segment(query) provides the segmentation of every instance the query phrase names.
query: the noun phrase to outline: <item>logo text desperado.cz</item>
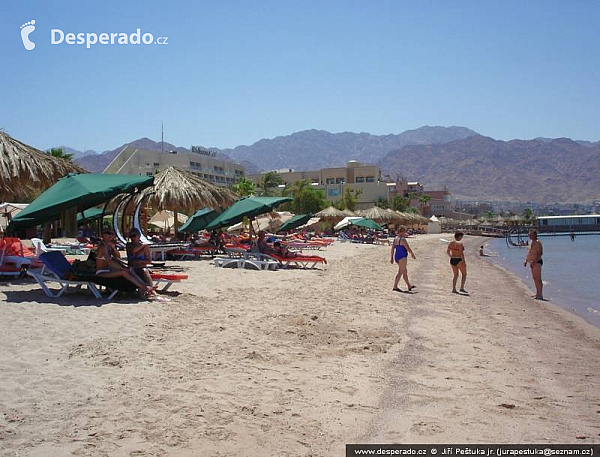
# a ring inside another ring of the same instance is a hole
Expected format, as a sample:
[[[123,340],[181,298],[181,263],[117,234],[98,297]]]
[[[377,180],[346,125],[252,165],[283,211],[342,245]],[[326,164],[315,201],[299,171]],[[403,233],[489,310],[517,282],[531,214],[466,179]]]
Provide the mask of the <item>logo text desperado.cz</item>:
[[[99,35],[95,33],[65,33],[59,29],[51,29],[51,44],[56,45],[64,43],[71,45],[80,45],[85,44],[88,49],[93,45],[97,44],[106,45],[112,45],[117,44],[121,45],[134,44],[142,44],[149,45],[151,44],[168,45],[168,37],[158,37],[155,42],[153,34],[149,33],[141,34],[139,27],[136,32],[130,34],[122,33],[100,33]]]

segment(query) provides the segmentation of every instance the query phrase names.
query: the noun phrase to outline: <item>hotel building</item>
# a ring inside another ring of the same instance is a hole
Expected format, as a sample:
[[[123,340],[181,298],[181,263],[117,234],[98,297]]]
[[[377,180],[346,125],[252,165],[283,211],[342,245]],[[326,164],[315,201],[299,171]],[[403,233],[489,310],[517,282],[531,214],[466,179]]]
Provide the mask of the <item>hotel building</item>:
[[[215,157],[213,152],[201,150],[194,152],[185,153],[174,151],[164,153],[131,147],[125,147],[113,160],[103,172],[107,174],[126,174],[152,176],[162,170],[171,166],[187,171],[205,180],[221,186],[229,186],[235,183],[245,175],[243,165]]]

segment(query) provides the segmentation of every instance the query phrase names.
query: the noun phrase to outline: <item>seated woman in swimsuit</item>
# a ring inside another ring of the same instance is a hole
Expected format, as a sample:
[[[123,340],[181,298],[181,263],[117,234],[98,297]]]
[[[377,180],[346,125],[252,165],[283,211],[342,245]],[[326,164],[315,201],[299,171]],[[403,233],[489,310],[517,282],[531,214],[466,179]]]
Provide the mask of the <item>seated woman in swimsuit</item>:
[[[464,256],[464,247],[461,241],[464,235],[462,232],[456,232],[454,236],[455,241],[450,242],[447,249],[447,253],[450,258],[450,263],[453,273],[453,287],[452,292],[457,294],[456,286],[459,270],[461,274],[461,281],[460,292],[466,293],[468,292],[464,289],[467,273],[466,268],[466,264]]]
[[[113,231],[109,229],[105,229],[102,233],[102,240],[98,247],[98,252],[96,258],[96,275],[102,277],[110,278],[121,277],[129,281],[135,285],[142,294],[148,296],[153,294],[154,289],[148,286],[141,280],[135,276],[123,265],[116,247],[116,243],[114,239],[115,235]]]
[[[141,243],[141,233],[139,229],[133,227],[129,234],[131,241],[126,246],[128,266],[133,269],[134,273],[150,287],[153,287],[153,282],[149,272],[147,266],[151,264],[151,255],[149,246]]]

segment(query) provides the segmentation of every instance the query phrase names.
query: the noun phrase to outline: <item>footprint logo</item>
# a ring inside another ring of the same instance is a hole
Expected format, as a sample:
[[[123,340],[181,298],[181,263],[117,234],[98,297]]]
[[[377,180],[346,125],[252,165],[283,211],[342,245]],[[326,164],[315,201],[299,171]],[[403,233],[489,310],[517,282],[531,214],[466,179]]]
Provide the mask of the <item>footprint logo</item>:
[[[35,30],[35,20],[31,20],[31,21],[26,23],[21,26],[21,35],[24,47],[29,51],[35,49],[35,44],[29,39],[29,35]]]

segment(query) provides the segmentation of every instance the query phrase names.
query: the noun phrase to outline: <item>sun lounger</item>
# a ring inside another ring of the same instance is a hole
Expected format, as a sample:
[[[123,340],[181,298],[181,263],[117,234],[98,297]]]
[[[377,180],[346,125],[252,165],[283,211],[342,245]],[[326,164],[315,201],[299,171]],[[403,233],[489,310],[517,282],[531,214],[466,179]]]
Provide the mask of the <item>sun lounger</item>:
[[[41,254],[40,259],[45,265],[48,273],[37,270],[30,269],[27,273],[36,280],[44,292],[49,297],[58,297],[68,290],[70,286],[74,286],[79,290],[85,285],[90,292],[97,298],[103,298],[96,285],[100,285],[105,287],[111,291],[107,298],[112,299],[120,289],[127,292],[135,290],[135,286],[128,281],[121,278],[104,278],[95,276],[91,277],[75,277],[72,273],[72,266],[64,256],[62,252],[54,251]],[[58,292],[53,293],[49,288],[47,284],[49,282],[58,283],[61,287]]]
[[[159,287],[159,284],[165,284],[161,291],[167,291],[173,283],[178,283],[182,281],[188,279],[188,275],[178,274],[151,273],[151,277],[153,281],[155,286]]]
[[[279,264],[285,268],[292,266],[295,266],[306,269],[311,269],[315,268],[319,264],[327,264],[326,259],[318,256],[310,256],[284,257],[274,254],[261,254],[264,256],[276,260]]]
[[[20,276],[23,272],[23,270],[14,266],[2,264],[0,264],[0,276],[10,276],[15,277]]]
[[[240,268],[260,270],[275,270],[279,265],[279,263],[270,258],[262,258],[262,254],[258,253],[244,252],[241,256],[231,257],[215,257],[214,262],[216,267],[229,268]]]
[[[19,269],[32,267],[35,268],[39,268],[43,266],[43,264],[28,247],[24,246],[22,242],[19,238],[9,237],[0,239],[0,264],[9,264],[9,266],[13,266]]]

